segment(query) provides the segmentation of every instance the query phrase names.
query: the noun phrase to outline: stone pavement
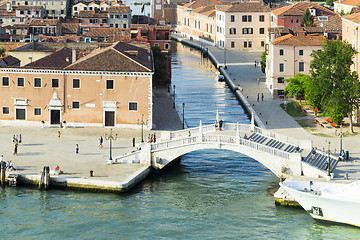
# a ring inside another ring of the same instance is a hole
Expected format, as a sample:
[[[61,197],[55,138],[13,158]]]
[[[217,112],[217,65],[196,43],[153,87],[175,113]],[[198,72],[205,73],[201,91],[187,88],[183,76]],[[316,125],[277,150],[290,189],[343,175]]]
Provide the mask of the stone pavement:
[[[255,67],[255,61],[260,62],[262,52],[251,52],[228,49],[226,52],[226,60],[227,72],[235,84],[240,86],[243,90],[243,94],[256,112],[265,125],[267,129],[286,135],[300,139],[312,139],[314,147],[320,149],[329,147],[327,141],[331,141],[331,148],[339,149],[340,142],[339,138],[334,135],[334,129],[318,129],[318,131],[323,132],[327,135],[333,136],[332,138],[316,136],[308,132],[297,123],[294,118],[288,115],[279,105],[285,101],[282,99],[272,99],[269,91],[266,86],[266,76],[261,71],[259,66]],[[353,162],[340,162],[337,168],[338,173],[342,176],[348,171],[349,177],[353,178],[360,179],[360,147],[358,147],[360,140],[360,135],[343,138],[343,145],[345,150],[349,150]],[[214,46],[205,45],[212,53],[221,65],[223,66],[225,62],[225,57],[224,50],[218,48]],[[264,101],[261,100],[261,93],[264,93]],[[200,42],[193,40],[193,43],[200,45]],[[257,94],[260,93],[260,98],[257,102]],[[178,35],[176,36],[182,39],[189,40]],[[261,79],[258,85],[257,78]]]
[[[99,149],[98,144],[99,137],[110,131],[108,128],[98,128],[94,127],[61,129],[59,128],[41,128],[39,122],[39,127],[0,127],[0,155],[4,155],[4,161],[12,160],[16,169],[13,173],[20,174],[39,174],[44,166],[49,166],[52,171],[58,164],[64,173],[62,177],[90,179],[90,174],[90,170],[94,170],[94,175],[91,179],[102,181],[113,181],[122,182],[145,165],[137,164],[118,164],[108,165],[107,163],[109,156],[109,141],[105,140],[103,149]],[[172,108],[172,101],[166,89],[154,89],[154,123],[159,129],[166,130],[179,130],[182,126],[181,122],[175,109]],[[132,140],[135,136],[137,145],[141,140],[141,129],[120,129],[114,128],[113,133],[118,135],[117,141],[113,141],[113,157],[128,153],[135,149],[132,146]],[[18,156],[13,156],[13,149],[12,136],[15,134],[22,134],[22,142],[19,146],[18,151]],[[153,132],[160,134],[158,131],[152,131],[144,130],[144,139],[146,140],[148,134]],[[79,143],[80,154],[75,154],[75,145]],[[57,131],[61,131],[61,136],[59,140]]]

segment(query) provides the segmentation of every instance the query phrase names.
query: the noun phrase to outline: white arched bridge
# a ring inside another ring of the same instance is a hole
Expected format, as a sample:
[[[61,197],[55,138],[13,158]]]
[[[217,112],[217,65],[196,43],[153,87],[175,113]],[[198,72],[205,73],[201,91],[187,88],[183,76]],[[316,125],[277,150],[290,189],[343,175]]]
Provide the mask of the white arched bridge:
[[[162,131],[160,141],[156,143],[141,143],[141,150],[131,153],[116,157],[113,163],[135,163],[148,164],[157,169],[161,169],[179,157],[187,153],[204,149],[220,149],[229,150],[241,153],[250,157],[256,160],[273,172],[276,176],[297,175],[302,175],[312,177],[326,176],[328,156],[321,152],[311,153],[312,143],[310,140],[300,140],[257,127],[253,124],[224,123],[222,130],[217,129],[214,124],[202,126],[201,121],[199,127],[191,128],[172,132]],[[337,164],[337,158],[331,155],[330,167],[333,172]]]

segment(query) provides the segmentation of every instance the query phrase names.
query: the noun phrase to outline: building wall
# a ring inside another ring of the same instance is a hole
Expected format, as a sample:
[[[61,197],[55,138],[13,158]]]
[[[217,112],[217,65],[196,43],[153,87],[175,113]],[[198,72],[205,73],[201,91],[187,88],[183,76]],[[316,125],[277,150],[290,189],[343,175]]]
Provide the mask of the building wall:
[[[334,1],[334,11],[338,13],[341,13],[342,9],[343,10],[345,14],[350,13],[352,9],[353,8],[356,6],[342,4],[340,3],[335,3]]]
[[[152,125],[152,74],[109,74],[99,72],[90,74],[82,72],[74,71],[69,72],[59,71],[38,70],[22,71],[18,69],[9,70],[7,67],[0,70],[1,83],[0,88],[1,103],[0,124],[4,124],[21,125],[30,125],[36,122],[44,121],[48,124],[50,120],[49,104],[54,92],[57,92],[62,105],[61,110],[61,121],[66,121],[68,125],[104,126],[104,101],[116,102],[116,108],[107,110],[115,110],[116,126],[137,126],[142,114],[144,114],[144,121],[146,121],[149,129]],[[15,120],[15,108],[26,108],[26,120]],[[14,106],[14,102],[16,98],[27,99],[27,106]],[[25,87],[20,87],[16,86],[17,77],[25,77]],[[34,76],[42,79],[41,88],[35,88],[34,86]],[[6,87],[2,86],[2,77],[10,77],[10,86]],[[106,79],[114,80],[114,89],[106,89]],[[51,82],[53,78],[59,79],[59,88],[52,88]],[[137,110],[133,111],[129,110],[129,102],[137,102]],[[80,88],[76,89],[73,88],[73,79],[80,79]],[[72,101],[80,101],[80,109],[72,109]],[[40,116],[34,115],[34,108],[42,108]],[[2,107],[10,107],[10,114],[3,114]]]
[[[270,26],[270,13],[268,12],[243,13],[241,12],[231,13],[216,11],[216,21],[217,41],[217,45],[221,48],[245,50],[252,50],[263,51],[265,46],[265,42],[268,29]],[[243,22],[242,17],[245,16],[251,16],[251,22]],[[252,29],[252,33],[246,33],[247,29]],[[260,21],[260,16],[263,16],[264,22]],[[231,22],[232,15],[234,18],[234,22]],[[236,34],[234,34],[234,29],[236,29]],[[262,28],[263,33],[259,32]]]
[[[206,42],[216,44],[216,23],[215,18],[200,14],[192,12],[191,9],[185,8],[182,6],[177,6],[177,17],[178,15],[177,23],[177,27],[181,34],[187,37],[190,37],[196,40],[206,41]],[[195,25],[195,20],[196,22],[196,28]],[[200,26],[199,24],[200,21]]]
[[[360,24],[358,23],[353,22],[346,19],[342,18],[342,37],[343,41],[347,41],[349,43],[354,47],[357,52],[359,52],[360,48],[360,35],[359,30]],[[359,53],[356,53],[354,61],[353,70],[357,71],[358,75],[360,72],[360,66],[359,62],[360,60]]]
[[[12,0],[11,2],[13,6],[22,5],[44,6],[45,8],[45,12],[50,16],[54,15],[57,16],[63,17],[68,16],[70,16],[70,0],[51,0],[47,1],[29,0]]]
[[[28,64],[53,53],[53,51],[46,51],[48,52],[42,51],[33,51],[29,50],[31,51],[9,51],[9,55],[10,55],[17,58],[21,61],[20,63],[21,65],[19,66],[24,66]]]
[[[303,18],[299,16],[283,17],[278,17],[272,13],[271,14],[272,19],[271,26],[272,27],[297,27],[301,25],[301,18]]]
[[[322,46],[304,46],[282,45],[276,45],[270,44],[269,49],[269,53],[267,56],[266,83],[273,97],[280,97],[284,95],[278,92],[284,90],[287,84],[278,82],[278,78],[288,79],[293,77],[297,74],[304,74],[308,75],[310,70],[310,63],[312,59],[309,55],[314,51],[321,50]],[[304,63],[304,71],[299,72],[299,64],[300,62]],[[283,64],[284,68],[284,72],[280,72],[280,64]],[[299,50],[303,50],[303,54],[302,57],[299,53]],[[283,56],[280,55],[280,50],[283,50]]]

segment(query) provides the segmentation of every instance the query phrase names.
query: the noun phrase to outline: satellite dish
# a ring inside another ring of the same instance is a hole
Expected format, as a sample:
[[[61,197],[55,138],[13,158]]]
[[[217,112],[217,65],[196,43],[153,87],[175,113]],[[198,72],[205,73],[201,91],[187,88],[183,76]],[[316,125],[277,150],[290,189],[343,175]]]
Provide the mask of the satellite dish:
[[[323,23],[320,23],[320,27],[323,27]]]

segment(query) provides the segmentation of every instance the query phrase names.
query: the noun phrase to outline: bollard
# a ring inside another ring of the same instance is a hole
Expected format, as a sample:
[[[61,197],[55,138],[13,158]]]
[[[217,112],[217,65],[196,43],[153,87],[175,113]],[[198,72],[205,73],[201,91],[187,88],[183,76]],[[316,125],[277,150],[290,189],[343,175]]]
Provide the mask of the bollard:
[[[93,177],[93,170],[90,170],[90,177]]]
[[[135,147],[135,138],[133,138],[132,141],[132,147]]]
[[[4,187],[5,185],[5,178],[6,164],[5,162],[1,162],[1,186]]]
[[[348,173],[345,173],[344,179],[348,180]]]
[[[50,170],[49,166],[44,167],[45,171],[44,172],[44,188],[46,191],[49,187],[50,181]]]

